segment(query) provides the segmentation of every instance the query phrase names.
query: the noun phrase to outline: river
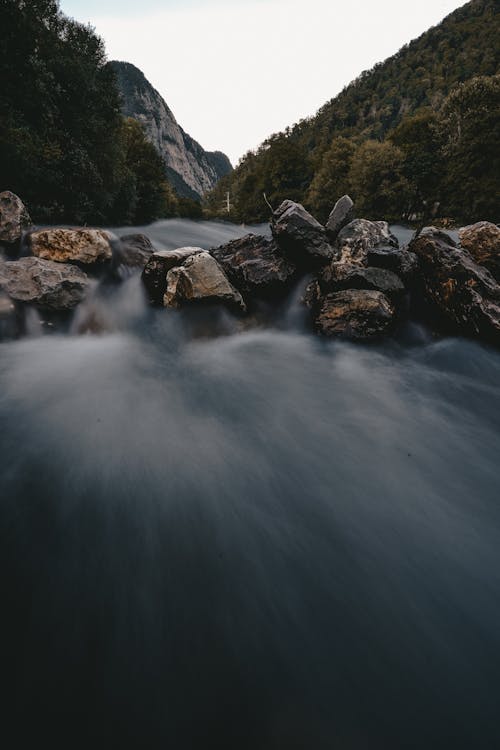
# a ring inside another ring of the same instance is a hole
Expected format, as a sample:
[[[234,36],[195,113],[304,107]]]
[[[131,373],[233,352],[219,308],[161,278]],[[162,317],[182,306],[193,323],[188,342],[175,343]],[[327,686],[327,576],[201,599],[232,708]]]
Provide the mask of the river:
[[[219,336],[179,312],[146,309],[137,277],[132,277],[106,297],[94,301],[109,331],[99,336],[43,335],[35,325],[32,337],[0,345],[0,528],[2,681],[7,690],[1,731],[16,738],[4,747],[142,748],[263,750],[489,748],[499,747],[500,649],[500,352],[460,338],[436,339],[415,323],[399,337],[373,347],[321,340],[308,333],[294,295],[268,325],[244,329],[226,313],[217,320]],[[145,229],[158,247],[219,244],[246,231],[229,225],[174,221]]]

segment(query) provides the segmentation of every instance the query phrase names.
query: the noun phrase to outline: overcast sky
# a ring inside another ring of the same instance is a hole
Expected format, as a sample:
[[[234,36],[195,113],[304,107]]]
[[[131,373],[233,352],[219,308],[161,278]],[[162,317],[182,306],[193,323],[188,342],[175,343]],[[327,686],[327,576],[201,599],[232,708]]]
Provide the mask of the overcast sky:
[[[165,99],[182,127],[208,150],[223,150],[235,164],[246,151],[259,145],[269,135],[313,113],[361,72],[389,56],[464,3],[451,0],[303,0],[61,0],[61,10],[81,21],[91,23],[105,40],[110,59],[126,60],[140,68]]]

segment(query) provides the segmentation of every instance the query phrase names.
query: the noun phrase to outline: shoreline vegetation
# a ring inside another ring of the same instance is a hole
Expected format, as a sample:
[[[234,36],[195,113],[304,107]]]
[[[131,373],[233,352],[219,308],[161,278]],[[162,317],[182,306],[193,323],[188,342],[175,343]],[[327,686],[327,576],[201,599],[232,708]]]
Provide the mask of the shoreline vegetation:
[[[226,219],[238,223],[257,223],[268,219],[268,202],[276,209],[286,198],[298,202],[324,223],[336,196],[350,193],[363,217],[421,225],[443,223],[461,225],[482,219],[499,223],[500,125],[500,53],[497,42],[500,31],[500,10],[495,0],[472,0],[386,61],[365,72],[310,118],[268,138],[257,151],[251,152],[200,201],[177,194],[165,163],[138,120],[124,115],[115,70],[107,59],[104,44],[93,29],[63,15],[56,0],[34,0],[28,3],[9,0],[2,5],[3,44],[0,53],[2,84],[0,91],[0,191],[9,189],[24,198],[36,224],[141,225],[168,217]]]

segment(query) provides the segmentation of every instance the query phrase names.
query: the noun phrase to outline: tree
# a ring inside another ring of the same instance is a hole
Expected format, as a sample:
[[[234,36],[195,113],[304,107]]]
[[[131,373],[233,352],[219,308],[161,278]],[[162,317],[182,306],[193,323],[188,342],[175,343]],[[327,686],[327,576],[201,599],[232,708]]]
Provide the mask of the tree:
[[[356,203],[358,210],[368,218],[377,219],[400,219],[404,212],[407,205],[409,190],[408,182],[404,175],[404,155],[401,149],[388,142],[366,141],[356,151],[353,156],[349,177],[352,192],[352,196]]]
[[[500,219],[500,195],[499,191],[500,157],[500,75],[489,77],[476,77],[454,88],[443,104],[440,121],[440,131],[447,168],[444,182],[445,204],[450,213],[468,222],[486,218],[497,223]]]
[[[333,140],[323,156],[309,188],[306,199],[307,206],[321,221],[326,222],[329,214],[337,199],[351,190],[351,185],[349,175],[353,156],[356,150],[356,146],[352,141],[342,137],[338,137]]]
[[[403,173],[408,182],[409,196],[407,215],[421,214],[425,221],[432,213],[433,206],[440,201],[440,195],[441,185],[445,171],[445,166],[438,129],[438,119],[435,113],[429,109],[424,109],[415,115],[406,117],[401,123],[390,135],[390,141],[401,149],[404,155]]]

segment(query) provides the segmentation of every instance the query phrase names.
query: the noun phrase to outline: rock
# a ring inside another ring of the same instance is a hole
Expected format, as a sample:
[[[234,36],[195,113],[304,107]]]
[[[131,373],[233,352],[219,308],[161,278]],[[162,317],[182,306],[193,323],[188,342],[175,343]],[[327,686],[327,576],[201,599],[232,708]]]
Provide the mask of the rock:
[[[321,299],[321,288],[318,279],[312,279],[307,285],[301,300],[304,305],[310,310],[314,312],[317,308]]]
[[[418,287],[424,298],[456,331],[469,335],[478,336],[500,344],[500,286],[487,269],[477,264],[467,251],[456,247],[437,236],[423,235],[412,241],[409,247],[419,258]]]
[[[326,227],[327,234],[330,242],[334,242],[342,229],[354,219],[354,204],[349,195],[345,195],[338,200],[331,212]]]
[[[346,290],[326,295],[321,301],[318,315],[316,319],[316,327],[319,333],[328,336],[335,336],[362,341],[380,337],[388,332],[395,318],[395,309],[385,295],[378,291],[366,290]]]
[[[17,338],[21,333],[22,328],[20,315],[16,306],[12,300],[4,293],[0,291],[0,341],[10,339]]]
[[[50,228],[36,231],[30,234],[29,239],[32,254],[41,259],[64,263],[75,262],[87,265],[103,263],[112,259],[111,235],[103,230],[80,228],[76,229]]]
[[[68,310],[73,308],[82,301],[89,289],[91,283],[86,274],[77,267],[31,257],[0,263],[0,287],[11,299],[26,303],[31,303],[43,308],[54,310]]]
[[[456,247],[456,243],[453,239],[451,235],[447,232],[439,228],[432,226],[427,226],[416,232],[413,239],[416,239],[420,236],[429,236],[436,237],[449,244]]]
[[[415,273],[418,267],[418,259],[415,254],[404,249],[382,246],[370,249],[367,253],[366,260],[369,266],[391,270],[404,280],[407,281],[411,279]]]
[[[496,225],[489,222],[483,221],[465,227],[459,230],[459,237],[461,246],[468,251],[477,263],[484,266],[489,270],[496,280],[500,282],[500,228]]]
[[[150,302],[157,305],[162,305],[164,296],[167,288],[167,273],[173,268],[180,265],[192,255],[206,252],[202,248],[192,247],[184,247],[171,251],[156,251],[151,254],[142,274],[142,279],[148,294]]]
[[[397,239],[390,231],[388,223],[383,221],[374,222],[364,219],[355,219],[341,230],[334,245],[336,262],[359,265],[366,265],[368,251],[378,248],[398,248],[399,244]]]
[[[333,255],[333,250],[328,240],[325,228],[310,214],[305,210],[303,206],[290,200],[285,200],[273,214],[271,226],[273,235],[279,247],[285,256],[302,267],[309,267],[327,262]]]
[[[349,266],[341,265],[342,272],[332,285],[335,290],[354,289],[360,289],[380,291],[388,297],[395,303],[402,298],[405,292],[405,286],[399,277],[390,270],[372,267],[365,268],[357,266]]]
[[[246,307],[241,295],[231,284],[215,259],[207,252],[191,254],[180,266],[171,269],[167,274],[167,286],[163,301],[165,307],[178,307],[185,302],[225,303],[231,307],[244,311]]]
[[[144,268],[148,262],[151,256],[155,251],[150,239],[145,234],[132,234],[120,237],[119,248],[117,252],[119,264],[134,268]]]
[[[271,294],[276,294],[286,289],[295,276],[296,268],[291,262],[284,258],[275,241],[259,236],[250,234],[242,238],[230,242],[210,251],[212,256],[216,259],[232,283],[244,294],[265,296]]]
[[[10,191],[5,191],[0,193],[0,243],[4,243],[11,245],[19,241],[24,231],[28,229],[31,224],[31,220],[26,208],[20,198]]]

